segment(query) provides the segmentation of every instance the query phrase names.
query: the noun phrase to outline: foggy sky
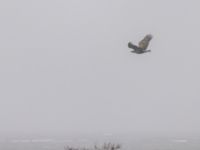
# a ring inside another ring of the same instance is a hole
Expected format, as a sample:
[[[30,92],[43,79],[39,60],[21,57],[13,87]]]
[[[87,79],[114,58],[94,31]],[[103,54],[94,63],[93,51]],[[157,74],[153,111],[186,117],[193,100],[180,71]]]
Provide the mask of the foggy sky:
[[[0,86],[0,133],[14,133],[71,132],[84,132],[89,133],[98,132],[102,133],[131,132],[155,132],[159,133],[178,132],[200,132],[200,101],[200,79],[199,59],[200,51],[199,38],[200,32],[199,7],[200,3],[196,0],[170,0],[166,1],[156,0],[147,1],[143,0],[36,0],[10,0],[0,2]],[[137,44],[147,33],[152,33],[154,37],[150,44],[151,53],[140,55],[132,54],[126,45],[130,41]]]

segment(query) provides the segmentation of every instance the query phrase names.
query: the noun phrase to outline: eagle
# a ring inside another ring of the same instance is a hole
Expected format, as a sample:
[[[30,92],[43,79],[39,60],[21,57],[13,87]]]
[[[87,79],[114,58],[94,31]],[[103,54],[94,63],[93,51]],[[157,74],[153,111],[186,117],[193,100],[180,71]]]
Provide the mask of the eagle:
[[[147,48],[149,44],[149,43],[153,37],[151,34],[147,34],[138,44],[138,46],[133,44],[130,42],[128,43],[128,47],[132,49],[134,49],[130,52],[138,54],[142,54],[148,52],[152,51],[151,50],[147,50]]]

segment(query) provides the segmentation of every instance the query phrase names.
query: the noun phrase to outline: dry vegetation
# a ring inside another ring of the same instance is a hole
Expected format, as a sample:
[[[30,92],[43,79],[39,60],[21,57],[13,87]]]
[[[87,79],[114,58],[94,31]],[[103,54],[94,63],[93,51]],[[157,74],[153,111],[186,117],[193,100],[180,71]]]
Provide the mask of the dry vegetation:
[[[107,143],[105,143],[101,146],[94,145],[94,147],[90,148],[82,147],[78,148],[69,146],[67,146],[63,149],[68,150],[120,150],[121,149],[121,145],[119,144]]]

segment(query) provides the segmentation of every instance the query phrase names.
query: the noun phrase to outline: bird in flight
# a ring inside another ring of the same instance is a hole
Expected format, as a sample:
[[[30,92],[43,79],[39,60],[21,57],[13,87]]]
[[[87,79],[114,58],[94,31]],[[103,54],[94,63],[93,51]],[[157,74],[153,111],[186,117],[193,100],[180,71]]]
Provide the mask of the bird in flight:
[[[134,49],[130,52],[138,54],[142,54],[148,52],[152,51],[151,50],[147,50],[147,48],[149,44],[149,43],[153,37],[151,34],[147,34],[138,44],[138,46],[133,44],[130,42],[128,43],[128,47],[132,49]]]

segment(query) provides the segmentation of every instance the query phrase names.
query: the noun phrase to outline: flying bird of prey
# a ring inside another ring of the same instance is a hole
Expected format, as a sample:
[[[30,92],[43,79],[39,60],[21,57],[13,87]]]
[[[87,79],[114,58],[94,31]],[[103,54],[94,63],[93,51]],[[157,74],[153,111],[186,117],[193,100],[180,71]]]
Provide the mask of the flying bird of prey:
[[[149,43],[153,37],[151,34],[147,34],[138,44],[138,46],[133,44],[130,42],[128,43],[128,47],[134,50],[130,51],[133,53],[140,54],[148,52],[152,51],[151,50],[147,50],[148,44],[149,46]]]

